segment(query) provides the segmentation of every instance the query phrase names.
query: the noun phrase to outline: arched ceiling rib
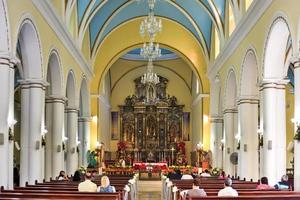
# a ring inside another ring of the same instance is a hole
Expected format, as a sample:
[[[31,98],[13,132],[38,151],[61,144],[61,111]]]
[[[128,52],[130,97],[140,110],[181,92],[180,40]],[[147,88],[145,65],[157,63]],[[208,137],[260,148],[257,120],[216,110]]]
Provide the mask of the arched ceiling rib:
[[[158,0],[155,9],[155,15],[172,20],[182,25],[193,34],[204,49],[203,50],[209,55],[211,44],[212,25],[214,24],[217,28],[220,38],[224,38],[224,30],[225,8],[225,0]],[[115,28],[127,21],[136,18],[147,15],[148,11],[146,0],[141,0],[138,2],[135,0],[120,0],[116,1],[106,0],[77,0],[77,15],[79,27],[79,40],[81,43],[87,30],[89,30],[91,51],[101,44],[102,40]],[[137,37],[138,35],[138,29],[137,32]]]

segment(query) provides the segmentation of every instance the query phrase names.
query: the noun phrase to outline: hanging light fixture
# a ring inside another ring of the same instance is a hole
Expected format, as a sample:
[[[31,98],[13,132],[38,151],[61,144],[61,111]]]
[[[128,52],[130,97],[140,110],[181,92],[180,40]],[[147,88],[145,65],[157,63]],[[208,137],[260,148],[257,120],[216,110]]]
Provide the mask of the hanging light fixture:
[[[161,32],[162,28],[162,23],[161,19],[158,20],[154,15],[154,8],[156,1],[157,0],[148,0],[149,12],[147,17],[141,22],[140,29],[140,33],[143,38],[146,34],[150,39],[150,43],[144,43],[142,49],[141,47],[140,56],[141,56],[148,60],[147,69],[146,67],[146,72],[141,78],[141,83],[144,84],[148,84],[155,85],[159,83],[159,78],[156,73],[152,72],[154,67],[152,61],[160,57],[161,55],[161,49],[159,48],[159,44],[154,44],[154,40],[157,33]]]
[[[153,65],[152,61],[149,60],[147,66],[147,70],[145,74],[141,77],[141,83],[145,84],[149,83],[147,84],[153,84],[155,85],[159,83],[159,78],[156,73],[153,72]]]

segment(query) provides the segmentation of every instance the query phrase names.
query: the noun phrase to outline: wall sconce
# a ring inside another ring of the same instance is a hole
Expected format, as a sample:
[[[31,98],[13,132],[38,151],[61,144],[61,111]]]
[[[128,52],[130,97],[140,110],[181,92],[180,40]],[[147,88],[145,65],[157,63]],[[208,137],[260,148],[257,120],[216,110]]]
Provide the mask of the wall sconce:
[[[259,146],[262,147],[263,147],[263,130],[262,129],[258,129],[257,131],[259,139]]]
[[[237,150],[240,150],[240,142],[241,136],[238,132],[235,136],[235,139],[238,141],[237,146]]]
[[[9,141],[13,141],[14,140],[14,136],[13,129],[14,126],[17,122],[18,121],[14,119],[10,119],[9,121],[8,119],[8,124],[9,128],[8,133],[8,139]]]
[[[46,138],[45,137],[48,132],[45,128],[42,128],[41,135],[42,137],[41,141],[42,139],[41,145],[44,146],[46,145]]]
[[[66,149],[66,143],[68,139],[69,138],[64,136],[62,142],[62,148],[64,152]]]
[[[92,116],[92,121],[95,123],[97,123],[97,116],[95,115],[96,116]]]

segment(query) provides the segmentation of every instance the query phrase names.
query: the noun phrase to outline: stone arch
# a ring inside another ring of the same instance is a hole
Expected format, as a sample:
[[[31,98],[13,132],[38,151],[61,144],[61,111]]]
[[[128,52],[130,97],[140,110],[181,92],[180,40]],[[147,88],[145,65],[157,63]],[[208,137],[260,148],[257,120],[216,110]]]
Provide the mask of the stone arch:
[[[228,73],[225,87],[224,100],[224,109],[235,109],[236,107],[237,87],[237,83],[236,74],[232,67],[229,71]]]
[[[10,47],[9,29],[7,13],[6,8],[6,2],[5,0],[1,0],[0,3],[0,28],[1,26],[0,33],[0,42],[1,46],[0,47],[0,51],[6,52],[9,51]]]
[[[32,20],[28,18],[26,18],[22,23],[19,30],[18,37],[18,41],[20,50],[22,66],[23,76],[24,79],[42,79],[43,77],[42,62],[42,57],[40,41],[38,32],[36,27]]]
[[[290,37],[293,40],[291,37],[291,33],[289,25],[286,19],[282,16],[277,16],[272,23],[269,30],[265,44],[264,50],[263,63],[263,67],[262,74],[263,78],[268,79],[273,78],[280,79],[284,79],[287,73],[287,69],[283,66],[285,66],[285,60],[286,48]]]
[[[49,85],[48,90],[48,94],[46,95],[52,95],[59,96],[63,94],[62,92],[63,84],[62,76],[61,63],[60,57],[58,52],[56,49],[52,49],[49,56],[47,68],[47,82],[51,84]]]
[[[75,75],[73,71],[74,70],[70,70],[68,74],[66,85],[66,95],[67,101],[66,105],[67,107],[76,108],[76,88]]]

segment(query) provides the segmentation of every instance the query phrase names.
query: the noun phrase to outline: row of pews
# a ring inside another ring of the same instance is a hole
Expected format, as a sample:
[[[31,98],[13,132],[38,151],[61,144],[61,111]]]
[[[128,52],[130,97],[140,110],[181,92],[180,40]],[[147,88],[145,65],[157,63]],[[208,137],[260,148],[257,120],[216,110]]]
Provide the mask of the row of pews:
[[[73,200],[77,199],[92,200],[121,200],[136,199],[137,187],[137,175],[132,176],[124,175],[109,176],[110,182],[116,189],[116,193],[103,193],[97,192],[93,193],[87,192],[78,192],[78,184],[81,182],[51,180],[48,182],[39,183],[37,182],[32,185],[28,184],[24,187],[15,187],[14,190],[8,190],[1,187],[0,196],[0,200],[3,199],[13,200],[14,199],[48,199]],[[99,187],[100,183],[101,177],[96,177],[96,179],[92,182],[95,182]]]
[[[258,184],[258,182],[245,181],[237,180],[233,180],[233,184],[232,187],[238,191],[239,197],[217,197],[219,190],[224,189],[224,180],[220,179],[216,177],[201,177],[201,184],[200,188],[204,189],[208,197],[197,197],[189,198],[184,195],[181,195],[183,190],[187,190],[191,189],[193,184],[193,180],[170,180],[166,177],[162,177],[163,187],[163,198],[167,200],[183,200],[187,199],[192,200],[207,200],[205,199],[214,200],[227,200],[231,199],[254,200],[261,200],[265,199],[280,200],[300,200],[300,193],[295,192],[291,191],[265,190],[257,190],[256,187]]]

